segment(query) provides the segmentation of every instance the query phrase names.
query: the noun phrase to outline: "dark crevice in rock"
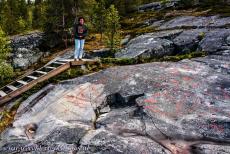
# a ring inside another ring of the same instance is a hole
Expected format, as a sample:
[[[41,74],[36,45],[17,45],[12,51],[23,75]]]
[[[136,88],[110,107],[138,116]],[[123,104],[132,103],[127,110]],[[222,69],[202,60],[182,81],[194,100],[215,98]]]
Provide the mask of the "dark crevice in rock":
[[[105,104],[101,107],[94,110],[94,111],[96,114],[96,118],[94,122],[93,121],[94,129],[98,129],[99,128],[103,125],[105,127],[107,126],[102,124],[98,125],[97,120],[100,116],[100,115],[105,114],[100,111],[104,108],[103,107],[108,107],[112,109],[116,109],[123,108],[127,107],[136,106],[138,111],[135,111],[134,116],[138,116],[139,106],[137,106],[137,104],[136,99],[140,97],[144,96],[144,94],[140,94],[134,95],[129,96],[127,99],[123,98],[120,93],[113,93],[115,94],[111,94],[106,97]]]
[[[112,108],[123,108],[128,106],[132,106],[136,105],[136,101],[135,100],[139,97],[144,96],[144,94],[138,94],[129,96],[125,98],[119,93],[113,93],[115,94],[108,95],[106,101],[108,105]]]
[[[142,115],[144,115],[149,119],[150,119],[155,128],[166,138],[164,139],[168,139],[171,140],[172,138],[165,133],[159,128],[157,127],[154,121],[152,116],[147,114],[148,113],[144,112],[142,113],[146,113]],[[142,110],[143,112],[143,109]]]
[[[94,109],[94,111],[96,115],[96,117],[94,121],[93,122],[93,128],[96,129],[97,129],[97,120],[99,117],[101,115],[99,110],[98,109]]]

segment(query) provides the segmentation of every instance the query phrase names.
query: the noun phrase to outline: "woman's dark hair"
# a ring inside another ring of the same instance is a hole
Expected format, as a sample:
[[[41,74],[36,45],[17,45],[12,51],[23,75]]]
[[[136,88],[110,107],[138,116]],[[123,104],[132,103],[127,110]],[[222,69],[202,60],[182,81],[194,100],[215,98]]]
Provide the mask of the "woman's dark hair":
[[[84,17],[79,17],[78,20],[78,22],[82,19],[85,21]]]

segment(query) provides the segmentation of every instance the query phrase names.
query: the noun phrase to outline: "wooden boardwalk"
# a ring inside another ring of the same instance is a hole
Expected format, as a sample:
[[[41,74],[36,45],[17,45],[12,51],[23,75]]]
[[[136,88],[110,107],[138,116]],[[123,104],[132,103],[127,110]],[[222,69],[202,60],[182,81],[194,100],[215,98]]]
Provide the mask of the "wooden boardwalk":
[[[50,63],[49,63],[43,67],[36,70],[32,72],[28,75],[24,76],[9,84],[5,86],[0,89],[0,106],[1,106],[12,99],[26,91],[30,89],[37,84],[57,75],[66,70],[70,68],[71,66],[82,65],[87,64],[85,63],[92,64],[97,62],[100,60],[84,59],[83,59],[79,61],[75,61],[72,59],[59,59],[55,61]]]

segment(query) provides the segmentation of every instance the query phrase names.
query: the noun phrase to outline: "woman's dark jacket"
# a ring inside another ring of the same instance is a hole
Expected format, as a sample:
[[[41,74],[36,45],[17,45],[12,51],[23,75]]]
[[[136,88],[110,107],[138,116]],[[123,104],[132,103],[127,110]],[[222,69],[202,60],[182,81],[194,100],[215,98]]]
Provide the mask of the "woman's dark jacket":
[[[88,34],[88,30],[87,26],[83,24],[84,25],[79,24],[75,24],[73,28],[73,32],[75,40],[76,39],[85,39],[85,38]],[[81,36],[83,37],[80,37]]]

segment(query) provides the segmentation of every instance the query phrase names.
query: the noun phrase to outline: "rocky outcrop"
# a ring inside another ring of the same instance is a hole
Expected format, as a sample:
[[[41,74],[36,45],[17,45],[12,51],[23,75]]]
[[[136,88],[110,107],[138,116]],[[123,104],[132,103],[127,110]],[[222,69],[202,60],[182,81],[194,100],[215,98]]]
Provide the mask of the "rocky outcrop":
[[[178,5],[180,1],[181,0],[169,0],[165,1],[153,2],[151,3],[145,4],[138,6],[136,10],[140,11],[140,12],[144,11],[153,10],[160,10],[174,7],[178,6]]]
[[[181,17],[176,17],[176,18],[171,20],[167,22],[166,22],[157,29],[162,30],[168,29],[183,28],[187,28],[185,29],[192,28],[225,28],[230,26],[230,17],[226,17],[222,18],[218,16],[199,17],[191,16],[183,16]]]
[[[46,34],[42,32],[36,31],[37,32],[32,32],[28,34],[22,35],[17,35],[10,38],[11,40],[11,46],[13,50],[11,56],[12,63],[14,68],[26,69],[30,66],[36,63],[44,56],[46,56],[50,54],[50,49],[57,47],[58,45],[62,45],[64,44],[62,38],[61,40],[61,36],[55,33],[52,33]]]
[[[210,54],[217,52],[230,50],[229,40],[230,32],[230,18],[228,17],[222,18],[218,16],[201,17],[189,16],[181,16],[183,17],[178,17],[169,21],[157,21],[152,23],[153,27],[157,29],[157,32],[144,34],[132,39],[121,52],[116,53],[114,57],[122,58],[129,57],[136,58],[140,57],[147,58],[153,58],[166,56],[171,55],[181,54],[193,52],[198,51],[204,51]]]
[[[41,46],[41,45],[43,37],[43,33],[41,32],[35,32],[30,34],[24,35],[11,37],[11,46],[13,50],[12,53],[12,61],[14,68],[19,68],[26,69],[31,65],[37,62],[44,54],[45,53],[38,48]]]
[[[126,45],[130,40],[131,39],[131,35],[127,35],[126,37],[125,35],[125,38],[121,40],[120,44],[122,45]]]
[[[128,47],[124,49],[120,52],[116,54],[116,57],[123,58],[128,58],[145,57],[161,57],[165,55],[170,55],[172,54],[174,50],[174,46],[172,41],[166,39],[156,38],[149,37],[148,35],[144,35],[144,36],[139,37],[140,42],[137,42],[133,41],[129,43]],[[136,43],[131,43],[134,42]]]
[[[57,85],[49,85],[39,92],[33,95],[20,106],[12,126],[4,131],[1,135],[0,150],[1,153],[9,153],[17,150],[31,152],[35,150],[52,153],[58,152],[97,153],[188,153],[204,154],[212,152],[217,153],[221,151],[228,154],[230,150],[230,128],[229,130],[230,117],[229,113],[230,107],[230,52],[224,51],[215,55],[172,63],[170,62],[159,62],[136,65],[114,67],[95,73],[70,80],[64,81]]]
[[[114,57],[114,55],[109,48],[102,48],[104,49],[94,50],[91,52],[84,52],[83,58],[84,57],[85,58],[89,58],[90,59],[99,57],[103,58],[110,57]]]

